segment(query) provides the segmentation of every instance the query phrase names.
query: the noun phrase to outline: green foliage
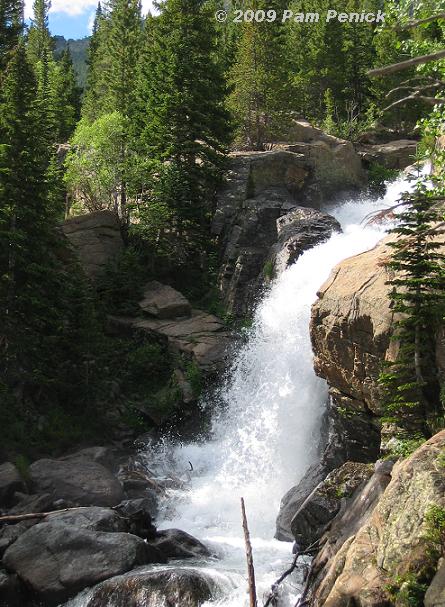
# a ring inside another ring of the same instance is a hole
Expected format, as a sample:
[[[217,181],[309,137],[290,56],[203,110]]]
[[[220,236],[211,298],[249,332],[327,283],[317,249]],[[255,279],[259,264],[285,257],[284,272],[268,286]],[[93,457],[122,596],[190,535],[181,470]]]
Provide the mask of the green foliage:
[[[91,124],[86,119],[82,119],[78,124],[75,132],[71,141],[72,147],[65,160],[66,173],[65,180],[68,189],[81,203],[81,210],[93,211],[103,209],[110,209],[118,211],[121,183],[127,181],[131,172],[131,166],[126,135],[128,126],[128,119],[117,111],[102,116]]]
[[[385,459],[405,459],[411,455],[415,451],[425,442],[425,436],[414,437],[405,439],[401,438],[397,439],[394,445],[385,456]]]
[[[118,259],[110,263],[98,279],[96,288],[103,308],[108,314],[125,315],[135,315],[139,312],[138,303],[142,298],[142,288],[144,283],[147,279],[146,269],[139,253],[134,247],[130,246],[122,254]]]
[[[385,183],[396,179],[399,173],[399,171],[395,169],[390,169],[376,162],[372,162],[368,169],[368,182],[370,191],[375,194],[379,195],[383,195],[386,191],[386,187]]]
[[[12,52],[18,41],[19,37],[23,31],[22,15],[24,10],[24,4],[23,0],[0,0],[0,80],[2,73],[6,68]]]
[[[274,279],[275,274],[274,265],[273,261],[269,260],[264,264],[263,271],[263,275],[266,280],[270,281]]]
[[[196,399],[201,395],[203,388],[203,377],[201,369],[195,361],[189,361],[185,367],[185,375],[186,379],[189,383],[192,389],[193,394]]]
[[[379,380],[384,388],[386,415],[407,431],[409,435],[416,431],[428,436],[428,423],[434,425],[437,417],[443,415],[435,359],[435,333],[443,318],[445,307],[445,282],[444,259],[439,250],[441,242],[431,237],[433,225],[441,219],[442,212],[435,203],[434,193],[419,185],[415,193],[405,195],[400,204],[402,208],[397,226],[390,231],[399,237],[389,244],[393,252],[387,267],[394,272],[394,277],[387,283],[394,288],[390,295],[393,311],[399,315],[396,321],[393,337],[399,344],[396,360],[386,364]]]

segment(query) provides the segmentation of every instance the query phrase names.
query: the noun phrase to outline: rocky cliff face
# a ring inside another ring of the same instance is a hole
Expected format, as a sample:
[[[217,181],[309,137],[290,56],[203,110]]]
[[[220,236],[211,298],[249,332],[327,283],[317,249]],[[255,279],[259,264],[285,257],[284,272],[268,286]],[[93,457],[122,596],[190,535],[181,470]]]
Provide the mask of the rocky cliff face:
[[[385,605],[420,605],[426,589],[433,582],[425,600],[425,605],[440,607],[444,600],[443,569],[440,559],[444,548],[445,514],[445,431],[442,431],[423,445],[409,458],[396,464],[390,475],[386,474],[389,483],[379,499],[374,499],[386,484],[378,471],[363,488],[356,492],[355,500],[338,515],[321,541],[323,547],[313,564],[313,605],[328,607],[346,607],[352,604],[373,607]],[[380,491],[375,491],[377,480],[380,484]]]
[[[235,153],[231,157],[231,167],[224,187],[219,194],[211,231],[219,241],[221,260],[221,267],[218,280],[219,290],[229,313],[241,317],[251,312],[260,288],[275,270],[277,256],[280,269],[296,260],[302,251],[329,237],[333,230],[339,229],[337,222],[319,211],[321,204],[344,192],[361,189],[367,181],[359,158],[351,143],[329,136],[305,123],[296,123],[292,139],[298,142],[290,145],[278,145],[270,152]],[[284,256],[280,257],[281,250],[285,251]]]

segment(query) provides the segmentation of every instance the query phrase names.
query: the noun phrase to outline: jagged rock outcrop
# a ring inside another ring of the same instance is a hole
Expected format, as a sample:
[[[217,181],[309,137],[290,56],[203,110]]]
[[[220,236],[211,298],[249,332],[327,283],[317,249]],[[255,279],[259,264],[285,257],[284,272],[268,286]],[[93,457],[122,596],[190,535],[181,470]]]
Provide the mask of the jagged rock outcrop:
[[[123,251],[124,246],[118,218],[114,212],[103,210],[82,215],[67,219],[62,225],[62,230],[78,257],[85,273],[91,279],[97,278],[107,265]]]
[[[348,607],[352,604],[380,607],[384,605],[419,604],[409,602],[410,588],[417,594],[422,584],[433,582],[428,601],[444,592],[439,583],[443,576],[439,559],[442,551],[443,518],[445,514],[445,431],[441,431],[415,451],[409,458],[394,465],[388,485],[388,470],[378,469],[364,489],[357,494],[352,505],[336,519],[322,541],[323,548],[314,562],[312,586],[312,597],[314,606],[333,607]],[[415,593],[410,600],[419,600]]]
[[[356,489],[367,481],[372,474],[372,465],[353,462],[347,462],[340,467],[331,472],[309,495],[296,512],[291,522],[291,531],[297,543],[301,549],[306,549],[322,536],[327,526],[333,519],[340,509],[342,501],[352,496]]]
[[[345,191],[358,190],[364,186],[366,179],[360,160],[351,143],[330,136],[304,122],[295,122],[295,134],[289,139],[298,142],[291,145],[278,145],[270,152],[235,153],[231,157],[231,167],[224,186],[219,193],[211,230],[218,239],[221,258],[221,267],[218,280],[219,289],[229,313],[241,317],[251,312],[260,289],[279,250],[279,227],[276,222],[291,211],[302,207],[319,209],[321,204]],[[285,247],[293,235],[292,228],[296,228],[295,237],[303,232],[294,216],[289,220]],[[296,245],[295,250],[305,250],[321,240],[302,237]],[[309,215],[305,216],[306,227],[313,236],[318,229],[309,225]],[[338,226],[331,225],[326,231],[322,229],[325,238]],[[314,225],[320,225],[320,216],[312,215],[311,219]],[[297,258],[291,254],[288,259],[290,264]]]

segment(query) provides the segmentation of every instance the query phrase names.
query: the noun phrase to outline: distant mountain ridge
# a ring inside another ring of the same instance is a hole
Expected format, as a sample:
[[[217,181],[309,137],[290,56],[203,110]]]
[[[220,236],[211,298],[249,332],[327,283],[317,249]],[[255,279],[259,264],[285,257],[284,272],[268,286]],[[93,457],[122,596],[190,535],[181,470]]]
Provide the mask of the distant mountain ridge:
[[[71,39],[67,40],[62,36],[57,35],[53,37],[55,45],[54,50],[55,57],[59,57],[65,48],[69,45],[70,51],[72,56],[74,68],[76,73],[78,84],[84,89],[88,69],[87,60],[87,53],[90,41],[90,37],[86,37],[78,40]]]

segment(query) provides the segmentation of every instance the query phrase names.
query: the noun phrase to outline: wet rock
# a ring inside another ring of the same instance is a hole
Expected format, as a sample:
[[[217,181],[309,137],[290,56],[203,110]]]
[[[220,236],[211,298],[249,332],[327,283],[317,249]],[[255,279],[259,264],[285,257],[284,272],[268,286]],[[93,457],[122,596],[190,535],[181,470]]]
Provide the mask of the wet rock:
[[[118,469],[118,457],[116,451],[112,447],[102,446],[95,446],[91,447],[88,447],[76,452],[60,458],[59,459],[63,461],[70,461],[81,460],[92,461],[101,465],[108,469],[111,472],[115,473]]]
[[[51,523],[54,522],[79,528],[93,531],[114,532],[125,532],[129,531],[127,522],[124,517],[120,515],[117,511],[109,508],[95,507],[86,507],[71,511],[51,514],[45,518],[45,522]]]
[[[190,558],[209,557],[211,554],[205,545],[193,536],[179,529],[167,529],[158,531],[155,539],[149,543],[158,548],[163,555],[167,558]]]
[[[211,576],[203,571],[179,568],[157,571],[137,571],[110,579],[98,585],[82,597],[84,607],[132,607],[157,607],[162,604],[171,607],[200,607],[206,602],[212,599],[217,592]],[[70,602],[65,607],[71,607]]]
[[[224,187],[218,192],[216,209],[212,224],[212,232],[217,237],[220,250],[221,264],[218,279],[218,287],[228,312],[238,317],[244,317],[252,312],[267,277],[272,247],[278,243],[277,220],[297,207],[309,207],[319,209],[321,204],[345,191],[357,190],[365,185],[366,179],[360,160],[351,143],[327,135],[309,125],[299,124],[294,134],[288,133],[285,140],[299,143],[278,145],[270,152],[234,153],[231,157],[231,164]],[[297,241],[294,248],[299,248]]]
[[[102,465],[86,459],[81,458],[60,460],[44,459],[34,462],[29,469],[29,475],[32,484],[37,491],[49,493],[58,499],[62,499],[69,503],[87,506],[93,505],[98,506],[113,506],[119,503],[123,496],[123,489],[118,479],[114,476]]]
[[[37,522],[37,518],[35,521],[21,522],[14,524],[9,524],[4,526],[0,528],[0,559],[8,547],[17,540],[19,536],[29,529],[31,526]]]
[[[13,501],[13,496],[16,491],[25,491],[26,487],[20,475],[18,470],[14,464],[10,462],[7,462],[0,465],[0,508],[10,506]]]
[[[122,502],[116,507],[116,511],[126,520],[127,526],[129,532],[142,538],[152,540],[156,535],[156,529],[153,523],[152,512],[153,514],[152,501],[147,498],[138,498],[140,499],[127,500]]]
[[[431,538],[431,520],[428,514],[434,508],[445,509],[445,467],[440,465],[445,451],[445,431],[442,431],[425,443],[408,458],[396,464],[392,471],[392,478],[373,508],[373,496],[368,490],[367,495],[371,505],[366,511],[365,520],[358,518],[361,524],[357,529],[357,520],[351,525],[343,520],[343,528],[349,528],[351,536],[342,544],[343,537],[340,522],[337,528],[338,540],[333,543],[336,554],[330,559],[328,553],[325,557],[326,569],[322,575],[322,583],[314,590],[313,602],[314,606],[335,607],[345,607],[354,604],[378,607],[392,603],[388,593],[388,585],[402,586],[404,579],[417,576],[422,569],[436,567],[439,554],[438,547]],[[362,495],[356,505],[361,510],[366,501]],[[384,473],[386,468],[380,467],[376,472]]]
[[[342,500],[349,498],[359,486],[366,482],[372,474],[374,468],[367,464],[351,462],[347,462],[339,468],[331,472],[311,493],[299,508],[291,522],[291,531],[298,545],[304,550],[321,537],[327,526],[333,519],[340,509]]]
[[[55,604],[66,599],[85,588],[106,579],[130,570],[136,566],[151,562],[161,562],[163,558],[157,549],[146,544],[141,538],[125,533],[112,533],[96,532],[55,522],[37,524],[19,537],[7,550],[3,558],[4,566],[10,571],[17,573],[24,582],[42,599],[51,604]]]
[[[9,509],[8,513],[12,515],[19,514],[25,514],[31,512],[37,512],[37,513],[49,511],[54,509],[54,498],[50,493],[28,495],[16,491],[15,496],[16,505]]]
[[[71,218],[62,223],[62,230],[78,255],[81,264],[87,276],[94,279],[104,270],[107,265],[123,251],[124,245],[121,233],[119,220],[116,214],[107,210],[102,210]]]
[[[138,303],[143,312],[149,315],[154,316],[160,319],[170,319],[179,317],[190,316],[192,309],[189,301],[179,292],[174,289],[170,286],[155,281],[151,281],[144,287],[144,299]]]
[[[272,248],[276,256],[275,267],[278,274],[296,261],[304,251],[330,238],[333,232],[341,232],[341,227],[338,221],[331,216],[311,208],[298,207],[277,220],[278,243]]]
[[[1,568],[0,571],[0,607],[23,607],[26,599],[26,590],[18,576],[15,574],[9,574]]]

